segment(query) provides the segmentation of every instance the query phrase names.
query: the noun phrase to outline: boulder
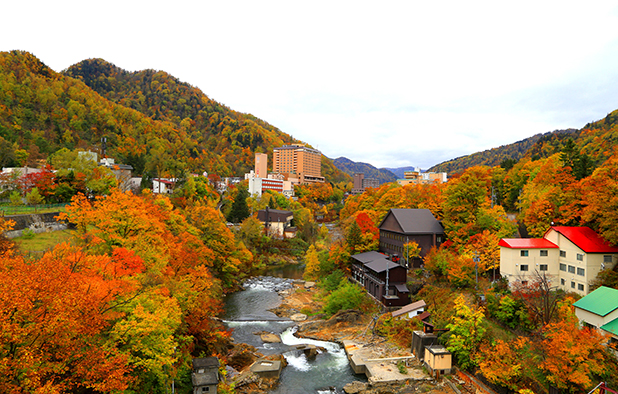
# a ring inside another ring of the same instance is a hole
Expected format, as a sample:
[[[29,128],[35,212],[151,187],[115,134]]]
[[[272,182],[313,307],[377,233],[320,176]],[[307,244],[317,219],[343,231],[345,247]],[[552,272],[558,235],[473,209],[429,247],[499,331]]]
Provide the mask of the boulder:
[[[295,322],[299,322],[307,320],[307,315],[300,313],[296,313],[292,315],[291,314],[290,319]]]
[[[266,333],[260,335],[261,340],[265,343],[281,343],[281,339],[279,335],[271,333]]]
[[[367,390],[368,385],[369,384],[358,381],[354,381],[345,385],[343,388],[343,391],[348,394],[357,394]]]
[[[311,281],[307,281],[309,282],[305,282],[304,287],[305,289],[309,289],[315,287],[316,283]]]

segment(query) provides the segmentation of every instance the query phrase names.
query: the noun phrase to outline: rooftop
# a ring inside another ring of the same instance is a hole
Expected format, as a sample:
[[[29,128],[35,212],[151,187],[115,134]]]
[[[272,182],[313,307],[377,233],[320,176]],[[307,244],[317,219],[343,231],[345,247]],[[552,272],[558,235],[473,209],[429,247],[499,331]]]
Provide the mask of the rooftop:
[[[540,239],[536,238],[532,239],[522,238],[504,238],[499,241],[499,246],[505,247],[513,249],[534,249],[538,248],[541,249],[558,248],[558,246],[546,239],[542,238]]]
[[[378,227],[379,229],[391,213],[401,228],[404,234],[429,234],[433,233],[440,234],[445,233],[442,225],[438,222],[429,209],[390,209],[389,213]]]
[[[600,316],[605,316],[618,308],[618,290],[608,287],[602,286],[582,298],[573,304],[577,308],[582,309]]]
[[[424,300],[421,300],[407,305],[396,311],[392,312],[392,317],[396,317],[403,314],[414,311],[418,309],[423,308],[427,305],[426,304]]]
[[[553,230],[561,234],[575,244],[585,252],[588,253],[618,253],[618,248],[611,245],[606,241],[597,233],[589,227],[578,227],[554,226],[547,231]]]

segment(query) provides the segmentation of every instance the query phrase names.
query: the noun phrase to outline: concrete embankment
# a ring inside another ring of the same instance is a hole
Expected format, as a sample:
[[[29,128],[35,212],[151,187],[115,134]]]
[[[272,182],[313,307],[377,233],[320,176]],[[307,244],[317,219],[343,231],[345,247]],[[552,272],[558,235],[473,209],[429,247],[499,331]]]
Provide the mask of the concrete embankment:
[[[415,357],[411,353],[395,357],[380,357],[372,347],[371,345],[365,345],[349,340],[343,340],[343,345],[351,367],[356,374],[366,374],[370,385],[374,385],[386,383],[399,383],[412,382],[433,381],[433,378],[423,371]],[[404,366],[401,371],[399,366],[402,362]]]

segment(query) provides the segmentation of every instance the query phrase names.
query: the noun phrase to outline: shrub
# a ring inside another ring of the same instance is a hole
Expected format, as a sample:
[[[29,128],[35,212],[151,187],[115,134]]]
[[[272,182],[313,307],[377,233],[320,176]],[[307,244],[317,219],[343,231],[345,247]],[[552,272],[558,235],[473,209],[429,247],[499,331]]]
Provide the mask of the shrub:
[[[346,281],[342,281],[341,285],[326,298],[323,310],[326,315],[331,316],[341,310],[354,309],[361,309],[367,303],[365,291],[359,286]]]
[[[342,270],[337,269],[327,276],[322,280],[321,285],[326,291],[330,292],[335,291],[339,287],[341,283],[344,278],[344,274]]]
[[[24,228],[26,229],[22,230],[22,237],[25,239],[32,239],[36,236],[35,235],[34,231],[29,228]]]

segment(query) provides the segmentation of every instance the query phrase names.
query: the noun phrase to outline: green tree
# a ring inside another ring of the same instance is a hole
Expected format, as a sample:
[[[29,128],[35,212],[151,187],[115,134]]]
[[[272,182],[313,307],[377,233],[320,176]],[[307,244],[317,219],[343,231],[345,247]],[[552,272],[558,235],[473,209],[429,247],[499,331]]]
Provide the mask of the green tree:
[[[227,217],[227,221],[234,223],[239,223],[246,219],[250,214],[249,209],[247,203],[247,198],[249,197],[249,193],[247,188],[239,185],[237,193],[234,199],[230,212]]]
[[[463,295],[460,295],[455,301],[455,314],[451,319],[451,323],[446,326],[450,329],[450,335],[447,341],[447,348],[455,355],[460,366],[464,369],[469,369],[478,365],[477,354],[480,344],[484,341],[485,337],[486,329],[484,325],[484,309],[480,308],[473,310],[466,305]]]
[[[34,206],[41,204],[43,200],[43,198],[39,192],[38,188],[34,187],[30,192],[26,194],[26,200],[29,205],[36,205]]]
[[[366,294],[363,288],[356,284],[353,284],[347,281],[342,281],[341,285],[327,297],[323,311],[330,316],[341,310],[356,309],[362,308],[366,302]]]

